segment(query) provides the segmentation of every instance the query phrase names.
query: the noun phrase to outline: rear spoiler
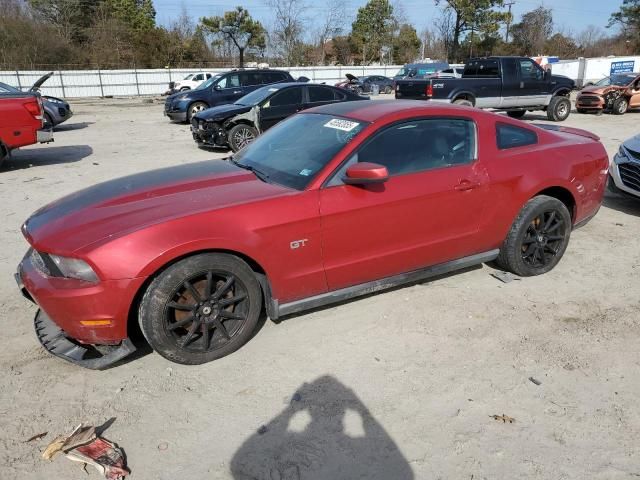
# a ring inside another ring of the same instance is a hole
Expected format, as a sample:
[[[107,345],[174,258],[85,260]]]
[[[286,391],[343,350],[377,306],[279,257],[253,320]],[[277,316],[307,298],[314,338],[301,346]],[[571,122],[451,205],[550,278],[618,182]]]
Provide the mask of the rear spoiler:
[[[595,141],[599,141],[600,137],[593,133],[585,130],[571,127],[568,127],[550,124],[543,124],[533,123],[532,125],[546,130],[559,132],[564,133],[568,133],[584,137],[589,138]]]

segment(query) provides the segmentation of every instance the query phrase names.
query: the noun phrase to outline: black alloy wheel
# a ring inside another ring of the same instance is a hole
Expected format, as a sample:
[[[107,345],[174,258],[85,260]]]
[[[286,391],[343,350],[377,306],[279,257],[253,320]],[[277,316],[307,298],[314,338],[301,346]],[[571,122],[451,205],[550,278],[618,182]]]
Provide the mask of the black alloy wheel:
[[[568,245],[572,228],[571,215],[566,205],[558,199],[544,195],[540,195],[533,198],[526,203],[514,221],[508,234],[504,241],[496,262],[501,268],[508,270],[520,276],[533,276],[546,273],[554,268],[562,257]]]
[[[551,264],[563,245],[565,239],[564,230],[562,227],[564,221],[555,209],[554,210],[544,211],[532,220],[527,229],[521,245],[522,259],[525,264],[533,268],[544,268],[546,265]]]
[[[172,265],[155,278],[146,291],[139,308],[139,321],[143,334],[153,349],[169,360],[185,364],[200,364],[220,358],[238,349],[250,339],[256,329],[262,307],[262,291],[254,273],[244,261],[232,255],[217,253],[208,253],[189,257]]]

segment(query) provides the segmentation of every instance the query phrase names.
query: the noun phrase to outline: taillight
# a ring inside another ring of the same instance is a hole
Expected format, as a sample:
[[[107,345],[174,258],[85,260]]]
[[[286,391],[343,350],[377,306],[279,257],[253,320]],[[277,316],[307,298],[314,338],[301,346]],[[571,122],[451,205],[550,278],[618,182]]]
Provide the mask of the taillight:
[[[426,88],[425,91],[425,95],[428,97],[432,97],[433,95],[433,87],[431,83],[429,83]]]
[[[42,104],[40,98],[38,98],[28,102],[24,104],[25,109],[35,118],[39,120],[43,120],[43,113]]]

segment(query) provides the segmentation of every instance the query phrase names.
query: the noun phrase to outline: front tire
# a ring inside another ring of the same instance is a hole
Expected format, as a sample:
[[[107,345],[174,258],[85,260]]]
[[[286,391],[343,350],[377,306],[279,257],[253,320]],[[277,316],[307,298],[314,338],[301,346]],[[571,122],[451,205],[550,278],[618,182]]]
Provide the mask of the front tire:
[[[207,253],[192,256],[173,264],[154,279],[147,289],[142,299],[139,311],[139,321],[142,332],[153,349],[165,358],[176,363],[193,365],[209,362],[234,352],[249,340],[257,327],[262,307],[262,293],[261,288],[251,268],[241,259],[232,255],[216,253]]]
[[[533,198],[526,203],[514,221],[510,230],[500,250],[499,256],[496,262],[500,267],[522,277],[544,274],[553,269],[561,259],[568,245],[572,227],[571,216],[565,204],[556,198],[541,195]]]
[[[233,152],[236,152],[243,148],[255,140],[259,134],[256,128],[250,125],[244,124],[238,124],[231,128],[228,135],[228,143]]]
[[[188,107],[187,114],[187,122],[190,123],[193,116],[200,112],[209,108],[207,104],[203,102],[196,102],[192,104]]]
[[[626,113],[629,104],[627,99],[623,97],[618,97],[614,102],[612,108],[612,113],[615,115],[621,115],[625,113]]]
[[[568,97],[561,96],[553,96],[547,108],[547,116],[549,120],[557,122],[566,120],[570,114],[571,110],[571,103]]]
[[[384,88],[383,92],[384,94],[388,94],[392,93],[392,87],[390,85],[386,85]]]

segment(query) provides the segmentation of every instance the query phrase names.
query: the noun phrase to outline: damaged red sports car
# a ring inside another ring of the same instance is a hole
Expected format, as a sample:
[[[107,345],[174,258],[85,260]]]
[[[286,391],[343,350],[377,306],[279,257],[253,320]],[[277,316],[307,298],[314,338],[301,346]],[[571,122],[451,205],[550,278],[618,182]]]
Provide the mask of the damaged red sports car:
[[[582,130],[553,126],[536,126],[477,109],[409,101],[345,102],[316,108],[292,116],[230,158],[161,169],[99,184],[61,199],[37,211],[25,222],[22,232],[31,246],[15,275],[25,295],[40,306],[34,323],[42,346],[55,355],[92,369],[108,367],[136,349],[129,336],[138,325],[151,347],[167,359],[184,364],[199,364],[225,356],[245,344],[255,332],[263,311],[272,319],[492,260],[521,277],[542,274],[552,270],[566,251],[572,229],[588,221],[600,208],[610,162],[597,136]]]

